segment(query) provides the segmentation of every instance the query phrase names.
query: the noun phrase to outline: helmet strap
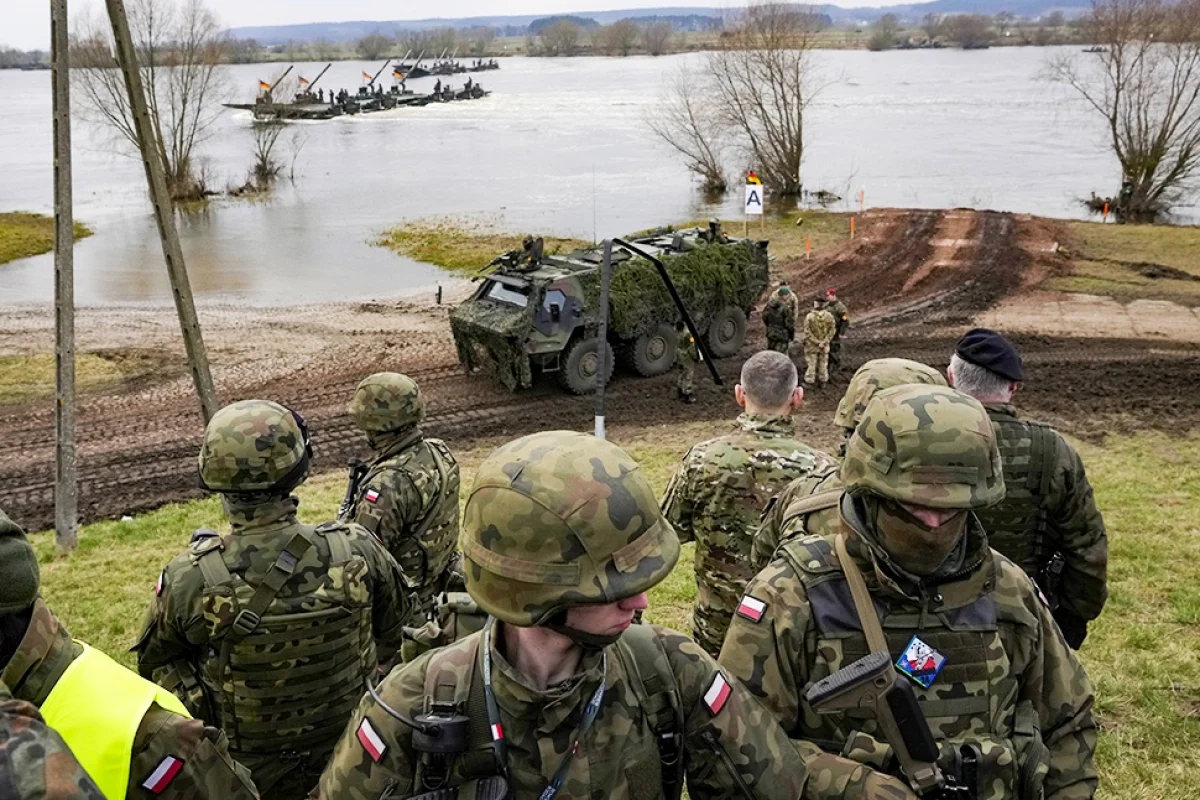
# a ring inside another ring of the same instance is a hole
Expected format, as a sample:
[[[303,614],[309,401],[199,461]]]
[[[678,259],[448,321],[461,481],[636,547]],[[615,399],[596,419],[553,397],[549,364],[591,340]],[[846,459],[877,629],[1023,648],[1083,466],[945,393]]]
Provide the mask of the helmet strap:
[[[621,633],[605,635],[594,634],[579,630],[566,624],[566,611],[559,611],[544,626],[566,637],[585,651],[598,652],[614,644],[620,639]]]

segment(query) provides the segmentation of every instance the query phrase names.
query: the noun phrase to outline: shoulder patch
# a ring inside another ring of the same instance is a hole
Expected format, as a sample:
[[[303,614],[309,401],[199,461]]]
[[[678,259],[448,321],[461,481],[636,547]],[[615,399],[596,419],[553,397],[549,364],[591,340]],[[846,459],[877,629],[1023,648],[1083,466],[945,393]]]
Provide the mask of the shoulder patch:
[[[713,716],[719,714],[726,704],[731,694],[731,686],[719,670],[715,675],[712,683],[704,695],[703,700]]]
[[[155,769],[141,784],[143,788],[156,795],[162,794],[169,786],[181,770],[184,764],[182,760],[174,756],[167,756],[159,763]]]
[[[376,504],[380,497],[380,492],[373,488],[372,489],[368,489],[364,495],[364,499],[369,503]]]
[[[767,603],[750,595],[746,595],[741,600],[737,609],[737,614],[742,617],[752,622],[756,623],[760,621],[764,615],[767,608]]]
[[[357,730],[356,737],[369,756],[376,764],[380,763],[387,750],[387,746],[378,735],[368,719],[364,717]]]
[[[832,539],[816,534],[810,534],[797,539],[784,542],[778,554],[785,554],[798,570],[812,574],[819,574],[839,571],[840,567],[836,565],[836,557],[833,550]]]

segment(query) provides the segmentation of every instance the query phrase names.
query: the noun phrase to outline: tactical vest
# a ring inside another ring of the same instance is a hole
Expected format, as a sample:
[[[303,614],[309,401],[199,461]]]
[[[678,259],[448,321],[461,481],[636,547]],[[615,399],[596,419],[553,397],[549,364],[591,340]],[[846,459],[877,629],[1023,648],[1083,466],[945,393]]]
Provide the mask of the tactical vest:
[[[472,665],[464,672],[460,660],[445,647],[430,657],[425,676],[425,712],[444,715],[461,714],[471,719],[466,749],[454,757],[460,759],[454,780],[450,777],[453,764],[437,755],[421,753],[414,784],[418,791],[433,792],[471,781],[484,781],[502,774],[493,746],[482,679],[480,637],[476,636],[453,646],[470,648],[468,663]],[[682,792],[685,762],[683,744],[685,721],[677,683],[664,647],[656,632],[648,625],[635,624],[628,629],[611,649],[621,661],[659,749],[660,761],[656,774],[647,776],[643,785],[654,783],[662,786],[662,796],[668,800],[678,800]]]
[[[1053,553],[1045,499],[1048,495],[1056,459],[1056,437],[1054,431],[1044,424],[1002,416],[990,415],[997,435],[1007,493],[1004,500],[995,506],[975,511],[987,535],[989,545],[1020,565],[1035,580],[1039,579],[1042,568]]]
[[[874,598],[893,662],[905,652],[914,634],[946,658],[945,667],[929,689],[913,684],[921,707],[942,753],[941,768],[952,768],[962,745],[973,745],[980,751],[978,800],[1040,800],[1049,757],[1039,733],[1037,712],[1028,700],[1017,702],[1019,687],[1007,650],[1014,642],[1010,626],[1035,628],[1038,620],[1024,607],[999,604],[990,591],[965,607],[949,610],[922,609]],[[870,653],[847,580],[838,563],[831,536],[812,536],[786,543],[778,552],[788,560],[805,589],[812,613],[813,639],[807,685],[799,687],[801,699],[813,684]],[[859,710],[821,717],[802,698],[799,730],[789,732],[790,737],[807,739],[830,751],[884,771],[892,767],[892,751],[870,710]]]
[[[422,497],[421,521],[401,542],[385,541],[386,545],[401,567],[402,580],[410,591],[426,587],[449,569],[454,559],[458,535],[459,482],[452,479],[451,468],[455,461],[447,446],[438,439],[422,439],[419,432],[415,432],[412,443],[406,446],[402,444],[394,455],[373,466],[362,480],[350,517],[381,539],[382,515],[364,497],[372,482],[388,471],[406,472],[412,460],[419,452],[418,445],[424,444],[432,454],[440,479],[436,490]]]
[[[190,550],[203,575],[205,617],[210,620],[212,656],[202,666],[201,674],[232,752],[263,756],[291,754],[321,755],[331,752],[376,668],[368,563],[353,552],[345,525],[328,522],[316,528],[301,526],[257,585],[248,582],[243,574],[231,574],[223,559],[221,539],[214,534],[195,538]],[[332,558],[317,574],[301,573],[302,589],[293,582],[294,596],[279,597],[280,590],[293,579],[307,552],[317,545],[318,538],[325,540]]]

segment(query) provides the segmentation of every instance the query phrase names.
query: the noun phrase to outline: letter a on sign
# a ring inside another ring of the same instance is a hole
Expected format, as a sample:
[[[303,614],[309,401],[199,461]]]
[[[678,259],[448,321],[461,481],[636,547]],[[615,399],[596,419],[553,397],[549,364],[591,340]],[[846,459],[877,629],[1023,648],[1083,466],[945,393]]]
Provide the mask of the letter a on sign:
[[[750,184],[746,186],[745,215],[764,215],[763,187],[761,185]]]

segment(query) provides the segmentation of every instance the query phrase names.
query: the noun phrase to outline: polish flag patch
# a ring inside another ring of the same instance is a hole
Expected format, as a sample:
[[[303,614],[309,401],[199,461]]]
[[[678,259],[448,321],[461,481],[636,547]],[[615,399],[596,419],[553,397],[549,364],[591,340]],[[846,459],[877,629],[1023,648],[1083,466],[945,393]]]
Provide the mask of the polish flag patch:
[[[737,613],[741,616],[751,621],[756,623],[760,621],[764,615],[767,607],[767,603],[748,595],[742,598],[737,609]]]
[[[143,783],[141,787],[156,795],[163,793],[182,769],[184,762],[173,756],[166,756]]]
[[[491,733],[494,741],[499,741],[504,739],[504,735],[502,725],[499,723],[495,723],[491,725]]]
[[[387,750],[387,746],[378,735],[368,719],[364,718],[357,730],[356,736],[360,743],[375,763],[380,763]]]
[[[377,490],[373,489],[369,489],[364,496],[366,501],[375,504],[379,500],[380,494]]]
[[[703,699],[713,716],[718,715],[729,699],[731,692],[731,687],[722,674],[718,672],[709,688],[706,692]]]

